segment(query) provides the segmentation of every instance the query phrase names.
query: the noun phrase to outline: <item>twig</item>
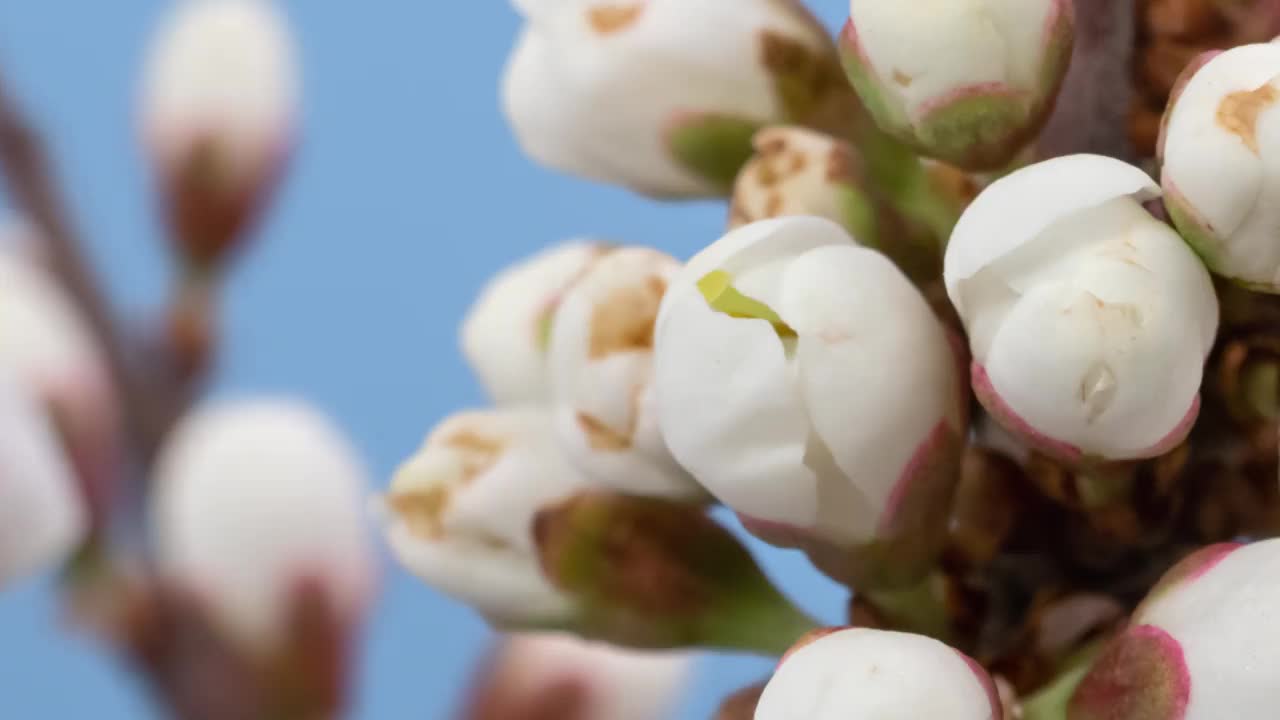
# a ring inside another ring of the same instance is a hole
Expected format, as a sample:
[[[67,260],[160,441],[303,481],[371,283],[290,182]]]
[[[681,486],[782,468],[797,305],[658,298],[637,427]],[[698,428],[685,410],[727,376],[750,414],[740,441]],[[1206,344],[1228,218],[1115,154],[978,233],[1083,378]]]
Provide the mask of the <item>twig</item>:
[[[184,378],[163,347],[144,353],[131,351],[130,343],[117,322],[107,298],[85,258],[70,215],[54,181],[52,169],[39,136],[22,115],[0,75],[0,169],[13,200],[46,244],[51,270],[67,290],[81,312],[103,353],[119,396],[128,433],[139,468],[147,469],[169,428],[189,403],[195,388],[195,378]]]
[[[1076,16],[1076,40],[1070,67],[1053,114],[1040,140],[1039,153],[1043,158],[1075,153],[1097,153],[1131,161],[1134,152],[1127,134],[1127,118],[1132,97],[1131,73],[1136,39],[1136,0],[1075,0]]]

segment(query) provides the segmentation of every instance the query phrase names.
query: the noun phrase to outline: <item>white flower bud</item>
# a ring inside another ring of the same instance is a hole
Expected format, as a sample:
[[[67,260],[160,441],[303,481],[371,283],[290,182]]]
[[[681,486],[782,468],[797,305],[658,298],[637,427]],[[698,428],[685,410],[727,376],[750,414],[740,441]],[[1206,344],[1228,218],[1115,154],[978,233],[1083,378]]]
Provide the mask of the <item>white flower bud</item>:
[[[77,491],[71,469],[39,401],[8,366],[0,367],[0,589],[25,576],[59,562],[75,548],[88,530],[88,518],[83,501]]]
[[[860,160],[850,144],[840,139],[799,127],[770,127],[756,134],[753,143],[756,153],[740,173],[735,183],[730,220],[731,228],[774,217],[810,215],[828,218],[844,226],[853,234],[867,231],[873,223],[874,209],[858,186],[856,171]]]
[[[566,462],[556,443],[547,411],[523,408],[458,414],[444,421],[430,434],[422,448],[399,468],[384,502],[385,529],[390,546],[405,567],[442,592],[471,605],[493,623],[502,626],[546,626],[571,619],[575,607],[572,599],[554,587],[543,574],[533,532],[533,519],[538,512],[570,498],[587,486],[578,473]]]
[[[20,239],[0,240],[0,361],[10,366],[20,382],[31,389],[45,405],[63,441],[93,515],[98,519],[104,513],[114,486],[119,447],[119,410],[116,395],[102,354],[71,298]]]
[[[299,590],[318,589],[339,619],[354,628],[372,595],[375,571],[364,515],[367,475],[354,449],[331,421],[309,406],[291,400],[265,399],[227,403],[200,410],[182,420],[167,442],[158,461],[152,511],[152,536],[162,576],[174,587],[191,595],[234,642],[251,651],[275,652],[288,640]]]
[[[605,251],[605,245],[584,241],[570,241],[540,253],[500,272],[486,285],[464,319],[460,333],[460,340],[463,352],[493,402],[500,406],[548,402],[551,398],[551,381],[547,358],[552,332],[552,322],[563,295]]]
[[[895,0],[851,0],[849,21],[840,39],[847,74],[879,126],[923,153],[971,170],[995,169],[1007,164],[1046,121],[1070,60],[1074,33],[1073,4],[1068,0],[961,0],[925,4]]]
[[[1125,717],[1174,718],[1181,720],[1263,720],[1275,717],[1280,700],[1280,686],[1274,681],[1280,670],[1280,645],[1275,638],[1275,616],[1280,597],[1280,539],[1241,546],[1230,544],[1209,546],[1194,554],[1167,573],[1134,614],[1129,625],[1099,657],[1072,699],[1069,720],[1102,720]]]
[[[754,720],[1001,720],[1004,711],[994,684],[983,668],[964,654],[936,640],[924,636],[859,628],[828,631],[803,640],[785,656],[758,702]]]
[[[272,0],[186,0],[175,5],[155,39],[145,72],[141,112],[145,141],[168,199],[168,210],[178,242],[189,258],[198,262],[215,262],[244,230],[273,186],[292,148],[301,87],[295,46],[285,20]]]
[[[819,217],[795,217],[762,221],[734,230],[696,256],[674,279],[663,302],[656,331],[656,389],[661,430],[674,456],[709,490],[769,540],[789,545],[781,536],[797,532],[849,550],[872,543],[884,548],[903,542],[930,547],[941,532],[955,480],[955,450],[964,431],[963,387],[946,333],[919,292],[885,256],[857,245],[840,226]],[[896,565],[911,564],[901,554]]]
[[[555,419],[557,435],[570,460],[595,483],[629,493],[694,500],[703,498],[706,492],[674,461],[659,432],[652,388],[654,327],[665,290],[682,265],[676,259],[655,250],[635,247],[612,251],[593,264],[565,295],[555,316],[549,359],[555,387]]]
[[[1169,211],[1182,234],[1213,271],[1263,292],[1280,293],[1280,239],[1274,229],[1280,221],[1280,192],[1269,181],[1272,163],[1280,166],[1280,97],[1280,44],[1255,44],[1201,57],[1186,70],[1166,114],[1161,145],[1163,186]]]
[[[686,653],[660,653],[631,651],[562,634],[518,634],[503,642],[490,675],[478,689],[485,695],[477,699],[481,708],[492,711],[476,717],[519,717],[520,710],[538,706],[551,693],[570,690],[577,700],[575,717],[593,720],[663,720],[670,716],[691,671],[693,657]]]
[[[1081,154],[1047,161],[1020,170],[990,185],[967,210],[954,231],[944,260],[947,291],[968,331],[973,358],[972,385],[981,402],[1004,425],[1044,451],[1072,464],[1094,459],[1121,460],[1157,456],[1183,441],[1197,415],[1203,367],[1217,331],[1218,304],[1208,272],[1177,234],[1149,214],[1140,203],[1160,193],[1144,172],[1116,159]]]
[[[521,3],[529,19],[508,66],[503,91],[505,111],[521,145],[533,159],[553,168],[658,196],[706,196],[726,193],[743,162],[750,156],[750,136],[762,125],[804,121],[843,85],[831,39],[801,4],[785,0],[576,0],[572,2]]]

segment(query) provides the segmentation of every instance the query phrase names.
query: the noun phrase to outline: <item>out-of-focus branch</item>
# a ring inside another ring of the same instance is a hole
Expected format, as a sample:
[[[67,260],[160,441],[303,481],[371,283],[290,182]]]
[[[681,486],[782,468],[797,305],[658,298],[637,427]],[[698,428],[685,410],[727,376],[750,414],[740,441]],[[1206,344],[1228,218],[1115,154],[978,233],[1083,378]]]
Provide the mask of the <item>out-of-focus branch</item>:
[[[195,376],[182,372],[167,345],[154,346],[141,353],[131,346],[85,257],[70,215],[54,179],[54,173],[38,134],[24,117],[0,75],[0,170],[13,200],[45,244],[51,270],[73,298],[104,353],[119,396],[135,456],[133,460],[144,468],[149,465],[169,428],[189,403],[195,387]]]
[[[1136,36],[1136,0],[1075,0],[1076,24],[1076,39],[1070,67],[1057,101],[1054,113],[1041,137],[1038,149],[1040,157],[1051,157],[1082,152],[1102,154],[1127,160],[1132,159],[1133,151],[1127,132],[1126,120],[1132,95],[1132,67]]]

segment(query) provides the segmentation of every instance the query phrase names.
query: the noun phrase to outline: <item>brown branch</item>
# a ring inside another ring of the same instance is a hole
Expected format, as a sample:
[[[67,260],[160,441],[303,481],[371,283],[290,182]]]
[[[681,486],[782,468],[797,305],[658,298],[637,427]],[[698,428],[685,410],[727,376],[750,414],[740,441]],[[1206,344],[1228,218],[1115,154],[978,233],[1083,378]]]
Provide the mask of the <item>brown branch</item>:
[[[83,252],[66,205],[59,192],[40,137],[22,115],[0,75],[0,169],[13,200],[46,245],[50,269],[71,295],[103,351],[121,403],[128,433],[140,468],[148,467],[169,428],[189,403],[194,393],[195,377],[185,377],[164,346],[145,352],[134,352]]]
[[[1076,40],[1070,67],[1053,114],[1039,142],[1039,153],[1042,158],[1077,153],[1095,153],[1132,161],[1134,152],[1127,131],[1127,119],[1132,97],[1132,68],[1136,38],[1136,0],[1075,0],[1076,18]]]

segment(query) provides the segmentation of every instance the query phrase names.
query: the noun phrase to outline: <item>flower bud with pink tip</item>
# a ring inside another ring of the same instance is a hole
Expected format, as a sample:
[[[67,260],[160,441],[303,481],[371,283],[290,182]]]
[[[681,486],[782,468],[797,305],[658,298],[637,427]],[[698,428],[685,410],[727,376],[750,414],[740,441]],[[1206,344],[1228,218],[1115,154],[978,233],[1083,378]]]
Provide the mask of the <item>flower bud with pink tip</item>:
[[[819,631],[799,642],[783,659],[758,702],[754,720],[918,720],[926,718],[952,720],[1003,720],[1002,704],[992,679],[978,663],[939,641],[919,635],[860,628]]]
[[[1071,0],[949,0],[945,2],[905,2],[901,0],[850,0],[850,18],[839,40],[846,73],[879,126],[921,153],[970,170],[993,170],[1008,164],[1036,134],[1048,118],[1071,57],[1074,34],[1074,12]]]
[[[564,296],[554,317],[548,362],[553,376],[556,434],[569,460],[597,485],[628,493],[697,501],[706,498],[706,493],[673,458],[659,432],[652,382],[654,326],[668,284],[682,266],[680,262],[659,251],[638,247],[627,247],[611,251],[593,264]]]
[[[287,651],[298,620],[292,615],[307,592],[319,595],[339,637],[352,638],[374,593],[375,567],[365,521],[366,472],[352,445],[325,415],[303,403],[284,398],[226,402],[195,411],[180,422],[164,447],[158,461],[151,509],[152,537],[162,581],[195,602],[232,645],[248,655],[269,657]]]
[[[1166,574],[1134,613],[1128,627],[1106,647],[1072,697],[1067,716],[1069,720],[1110,720],[1118,718],[1151,718],[1185,720],[1265,720],[1275,717],[1280,691],[1275,678],[1280,669],[1280,644],[1275,639],[1275,610],[1280,598],[1280,540],[1269,540],[1242,546],[1231,544],[1209,546],[1186,558]]]
[[[789,217],[757,222],[732,231],[694,257],[671,282],[658,319],[655,338],[655,380],[660,428],[675,458],[714,495],[741,516],[749,529],[774,544],[835,551],[849,566],[825,571],[877,584],[886,573],[905,580],[930,562],[941,540],[957,476],[958,452],[965,429],[964,385],[950,339],[921,294],[886,256],[857,244],[838,224],[817,217]]]
[[[285,19],[273,0],[186,0],[170,10],[153,43],[145,71],[141,108],[144,139],[161,189],[171,230],[183,260],[202,269],[219,262],[243,237],[271,195],[292,150],[300,89],[297,53]]]
[[[946,251],[944,275],[949,296],[968,332],[973,359],[972,384],[979,399],[999,422],[1039,449],[1072,464],[1153,457],[1171,449],[1185,438],[1197,415],[1205,359],[1213,345],[1218,325],[1218,305],[1212,282],[1202,263],[1170,227],[1152,217],[1140,203],[1159,195],[1159,188],[1139,169],[1108,157],[1077,155],[1050,160],[1019,170],[991,184],[970,206],[957,225]]]

